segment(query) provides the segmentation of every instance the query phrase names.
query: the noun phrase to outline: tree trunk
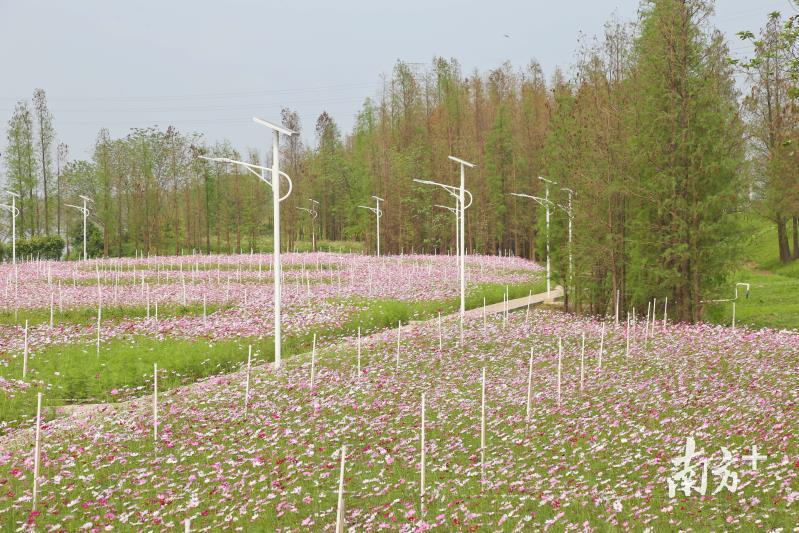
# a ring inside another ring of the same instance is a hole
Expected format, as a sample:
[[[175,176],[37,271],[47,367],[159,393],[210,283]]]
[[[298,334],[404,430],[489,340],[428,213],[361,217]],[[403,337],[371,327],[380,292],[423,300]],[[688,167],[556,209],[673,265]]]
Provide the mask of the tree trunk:
[[[781,214],[777,214],[776,220],[778,237],[779,251],[779,255],[781,263],[788,263],[791,257],[786,226],[786,219]]]

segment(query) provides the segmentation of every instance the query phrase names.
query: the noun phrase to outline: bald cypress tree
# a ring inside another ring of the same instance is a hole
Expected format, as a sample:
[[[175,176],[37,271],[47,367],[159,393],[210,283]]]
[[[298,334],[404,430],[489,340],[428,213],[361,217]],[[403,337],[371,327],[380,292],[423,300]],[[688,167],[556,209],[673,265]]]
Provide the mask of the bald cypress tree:
[[[704,0],[657,0],[644,3],[641,18],[641,32],[635,44],[634,89],[639,99],[631,111],[634,128],[632,143],[635,160],[633,185],[638,201],[632,212],[630,282],[634,302],[643,308],[650,297],[667,297],[675,304],[676,319],[695,322],[701,318],[702,298],[720,284],[733,264],[736,243],[740,240],[732,214],[741,203],[742,127],[739,119],[732,71],[727,61],[728,50],[720,34],[708,26],[713,4]]]

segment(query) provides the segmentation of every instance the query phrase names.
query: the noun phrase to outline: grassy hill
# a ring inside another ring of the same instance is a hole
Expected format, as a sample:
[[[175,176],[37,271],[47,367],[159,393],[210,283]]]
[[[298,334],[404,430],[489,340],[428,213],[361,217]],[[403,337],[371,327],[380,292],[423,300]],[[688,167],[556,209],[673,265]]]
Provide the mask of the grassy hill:
[[[751,283],[751,293],[747,300],[739,291],[739,298],[736,303],[736,323],[757,327],[770,327],[780,329],[799,329],[799,260],[783,266],[779,259],[775,226],[766,220],[758,219],[749,221],[750,233],[745,247],[743,265],[729,280],[728,289],[716,297],[721,298],[733,298],[735,284],[739,282]],[[708,305],[705,311],[705,317],[708,321],[721,324],[730,324],[732,319],[732,306],[730,302]]]

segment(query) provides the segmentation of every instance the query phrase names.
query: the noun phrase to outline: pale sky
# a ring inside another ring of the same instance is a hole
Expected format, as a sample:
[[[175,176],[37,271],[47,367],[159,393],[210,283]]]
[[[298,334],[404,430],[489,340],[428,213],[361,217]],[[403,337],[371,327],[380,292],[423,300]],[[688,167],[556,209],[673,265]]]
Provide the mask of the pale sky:
[[[203,133],[208,142],[229,139],[238,150],[256,146],[263,152],[270,140],[265,129],[251,122],[253,114],[278,122],[283,105],[298,110],[303,122],[303,140],[313,143],[315,118],[326,109],[346,133],[365,98],[376,95],[382,74],[389,74],[397,60],[427,64],[435,56],[459,59],[465,73],[493,68],[508,60],[517,68],[536,58],[549,78],[557,65],[568,69],[574,61],[579,33],[598,36],[614,13],[624,20],[635,19],[639,0],[323,0],[315,1],[293,0],[147,0],[125,1],[97,0],[0,0],[0,126],[0,147],[5,146],[5,130],[16,100],[30,97],[37,86],[46,89],[59,141],[69,144],[71,158],[86,158],[101,126],[109,128],[113,137],[124,136],[130,128],[156,125]],[[715,24],[729,36],[734,54],[748,53],[734,33],[743,29],[758,30],[771,10],[791,11],[789,0],[717,0]]]

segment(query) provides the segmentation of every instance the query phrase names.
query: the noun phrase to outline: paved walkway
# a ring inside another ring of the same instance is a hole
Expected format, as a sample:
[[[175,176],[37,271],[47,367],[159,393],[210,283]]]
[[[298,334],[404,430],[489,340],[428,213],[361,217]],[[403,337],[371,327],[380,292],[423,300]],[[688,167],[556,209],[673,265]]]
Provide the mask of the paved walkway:
[[[549,293],[542,293],[507,301],[507,307],[509,311],[533,305],[551,301],[563,297],[563,287],[557,286]],[[505,308],[505,304],[502,302],[488,305],[484,309],[487,315],[499,313],[503,312]],[[466,311],[466,316],[482,316],[483,310],[482,306]],[[457,313],[449,316],[459,316]]]

